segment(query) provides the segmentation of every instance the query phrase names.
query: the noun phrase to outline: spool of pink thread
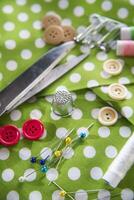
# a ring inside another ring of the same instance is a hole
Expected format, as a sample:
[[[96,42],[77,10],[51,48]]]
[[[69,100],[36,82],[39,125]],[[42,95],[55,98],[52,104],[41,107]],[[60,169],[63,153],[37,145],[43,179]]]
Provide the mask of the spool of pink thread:
[[[134,41],[128,40],[118,40],[117,42],[117,46],[116,53],[118,56],[134,56]]]

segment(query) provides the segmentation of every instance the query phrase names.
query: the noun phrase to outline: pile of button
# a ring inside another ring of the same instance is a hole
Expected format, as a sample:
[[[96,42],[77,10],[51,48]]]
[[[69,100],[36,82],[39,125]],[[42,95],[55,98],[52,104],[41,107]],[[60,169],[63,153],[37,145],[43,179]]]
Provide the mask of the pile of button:
[[[40,138],[43,134],[45,129],[43,123],[40,121],[35,119],[31,119],[24,122],[24,123],[22,127],[22,133],[24,137],[30,140],[36,140]],[[5,146],[12,146],[18,143],[20,139],[20,131],[16,126],[12,125],[6,125],[1,127],[0,128],[0,144],[4,145]]]
[[[44,35],[43,37],[44,41],[48,44],[57,45],[63,42],[65,42],[73,40],[73,39],[75,35],[75,29],[71,26],[61,26],[61,20],[60,16],[59,16],[55,14],[56,15],[48,15],[44,16],[42,23],[43,29],[45,29]]]

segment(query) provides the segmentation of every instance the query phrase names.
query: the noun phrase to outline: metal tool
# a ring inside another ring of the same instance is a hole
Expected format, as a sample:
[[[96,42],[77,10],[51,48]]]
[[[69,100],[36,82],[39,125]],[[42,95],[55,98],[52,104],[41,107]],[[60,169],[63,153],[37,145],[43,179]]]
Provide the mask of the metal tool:
[[[61,116],[65,117],[63,116],[67,116],[71,114],[73,110],[73,101],[71,93],[68,91],[63,90],[59,90],[59,92],[58,90],[54,96],[53,100],[52,105],[53,112],[57,115]]]
[[[19,105],[48,86],[59,78],[74,67],[89,55],[90,54],[84,54],[72,59],[69,63],[66,63],[55,68],[54,68],[63,57],[75,46],[75,42],[68,42],[55,48],[50,51],[41,58],[22,74],[6,88],[1,92],[0,93],[0,116],[6,112],[11,110]]]

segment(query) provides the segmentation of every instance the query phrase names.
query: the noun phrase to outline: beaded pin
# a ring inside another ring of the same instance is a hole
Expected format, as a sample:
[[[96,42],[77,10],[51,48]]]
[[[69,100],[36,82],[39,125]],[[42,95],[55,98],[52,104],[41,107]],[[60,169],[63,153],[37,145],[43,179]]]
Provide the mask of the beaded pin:
[[[56,164],[56,167],[55,167],[57,170],[63,158],[63,153],[68,153],[69,151],[69,147],[73,147],[74,146],[76,141],[80,139],[81,140],[85,139],[87,136],[87,130],[92,127],[94,123],[91,123],[86,129],[85,131],[80,133],[78,136],[73,139],[70,136],[71,133],[73,132],[74,128],[70,131],[67,132],[66,137],[61,140],[58,146],[59,147],[54,147],[52,155],[50,159],[50,155],[47,155],[45,159],[37,159],[47,150],[45,150],[36,156],[32,156],[30,160],[31,163],[37,163],[41,165],[41,169],[40,167],[35,171],[34,171],[29,174],[28,175],[19,177],[19,182],[23,182],[27,180],[27,176],[28,177],[34,173],[38,171],[42,171],[41,172],[46,174],[49,168],[51,168],[51,164]],[[65,145],[62,149],[61,147],[64,142],[65,142]],[[50,180],[49,185],[51,182]]]

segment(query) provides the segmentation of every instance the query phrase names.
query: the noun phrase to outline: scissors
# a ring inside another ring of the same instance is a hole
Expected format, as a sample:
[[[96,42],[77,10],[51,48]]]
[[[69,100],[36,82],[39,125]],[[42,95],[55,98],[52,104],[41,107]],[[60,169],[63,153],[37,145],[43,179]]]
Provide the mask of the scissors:
[[[47,87],[66,73],[74,67],[83,60],[89,55],[88,53],[84,54],[81,55],[72,59],[68,62],[62,65],[56,66],[68,53],[71,49],[75,47],[76,43],[74,41],[70,41],[60,45],[50,50],[37,61],[28,69],[25,71],[17,78],[3,90],[0,93],[0,116],[4,114],[6,112],[8,112],[15,108],[39,92],[43,89]]]

